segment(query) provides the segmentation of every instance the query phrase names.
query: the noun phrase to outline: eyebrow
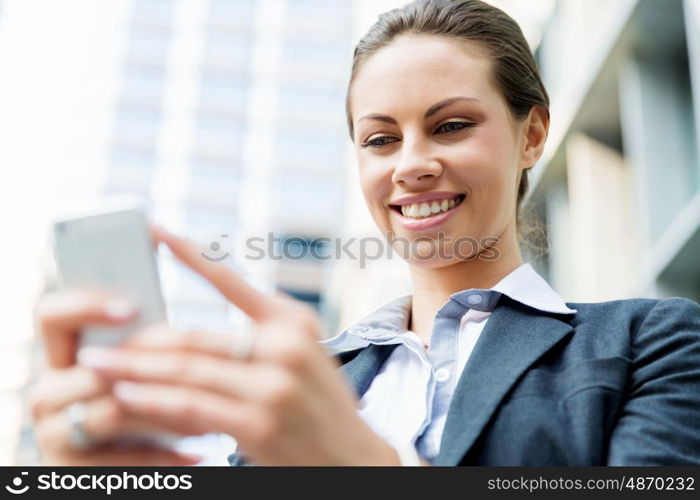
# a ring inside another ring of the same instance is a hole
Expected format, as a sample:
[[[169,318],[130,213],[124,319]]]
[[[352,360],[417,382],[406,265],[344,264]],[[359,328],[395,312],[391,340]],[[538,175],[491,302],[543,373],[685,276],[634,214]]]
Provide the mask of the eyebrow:
[[[434,104],[426,111],[423,118],[427,119],[429,118],[444,108],[460,101],[480,101],[477,98],[464,96],[458,96],[449,98]],[[363,116],[357,122],[368,119],[385,122],[391,124],[397,124],[396,120],[386,115],[374,113]]]

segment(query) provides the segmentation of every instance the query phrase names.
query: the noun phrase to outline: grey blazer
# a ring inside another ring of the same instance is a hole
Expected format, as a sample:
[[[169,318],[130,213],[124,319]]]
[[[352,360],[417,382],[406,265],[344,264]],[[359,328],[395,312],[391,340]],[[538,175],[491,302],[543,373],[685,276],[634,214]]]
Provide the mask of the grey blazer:
[[[460,377],[449,410],[436,465],[556,466],[617,465],[700,465],[700,304],[685,298],[619,300],[596,303],[566,303],[578,311],[575,315],[562,315],[535,310],[504,295],[489,319]],[[396,345],[381,346],[373,344],[359,350],[343,353],[339,357],[348,380],[361,398],[382,365]],[[234,454],[229,457],[230,465],[246,465],[241,455]]]

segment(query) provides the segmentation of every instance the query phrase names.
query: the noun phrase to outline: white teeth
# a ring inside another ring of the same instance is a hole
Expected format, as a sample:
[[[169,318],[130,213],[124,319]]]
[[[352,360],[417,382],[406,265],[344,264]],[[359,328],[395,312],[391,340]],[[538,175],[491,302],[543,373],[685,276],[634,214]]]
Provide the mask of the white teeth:
[[[418,218],[422,218],[448,211],[456,206],[456,198],[451,199],[435,200],[428,202],[417,203],[401,205],[401,212],[405,217]]]

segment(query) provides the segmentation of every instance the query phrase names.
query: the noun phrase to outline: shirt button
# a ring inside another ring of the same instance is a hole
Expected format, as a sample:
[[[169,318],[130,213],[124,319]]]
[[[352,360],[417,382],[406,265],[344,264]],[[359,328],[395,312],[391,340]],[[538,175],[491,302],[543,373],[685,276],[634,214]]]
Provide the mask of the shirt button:
[[[477,294],[471,294],[473,295],[469,295],[467,299],[468,303],[473,304],[479,304],[481,303],[483,299],[481,295]]]
[[[435,373],[435,377],[437,381],[441,383],[445,382],[450,378],[450,374],[449,370],[445,368],[440,368],[442,369],[438,369]]]

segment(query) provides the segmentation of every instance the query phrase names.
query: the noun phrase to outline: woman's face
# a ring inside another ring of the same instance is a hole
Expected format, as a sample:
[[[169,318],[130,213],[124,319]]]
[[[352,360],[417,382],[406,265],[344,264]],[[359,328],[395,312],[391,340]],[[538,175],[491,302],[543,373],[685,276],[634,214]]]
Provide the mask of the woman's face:
[[[403,242],[393,246],[407,258],[432,267],[450,264],[458,256],[462,258],[475,255],[474,241],[484,248],[488,237],[503,238],[506,231],[515,231],[515,209],[521,169],[531,167],[532,158],[524,153],[523,123],[514,119],[500,91],[494,84],[489,60],[467,42],[436,36],[411,34],[400,36],[363,62],[351,88],[351,110],[354,128],[354,138],[363,195],[380,230]],[[431,256],[437,256],[436,249],[442,248],[442,258],[426,258],[428,247],[419,241],[443,241],[439,247],[431,246]],[[415,248],[422,257],[416,261],[414,252],[405,253],[407,248]],[[467,246],[455,247],[455,242],[466,242]]]

